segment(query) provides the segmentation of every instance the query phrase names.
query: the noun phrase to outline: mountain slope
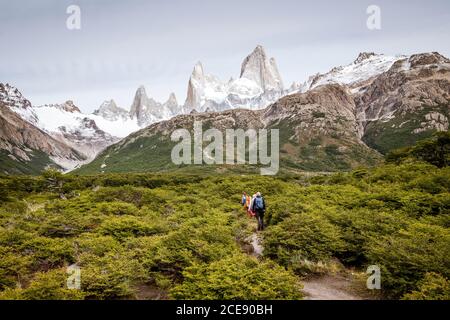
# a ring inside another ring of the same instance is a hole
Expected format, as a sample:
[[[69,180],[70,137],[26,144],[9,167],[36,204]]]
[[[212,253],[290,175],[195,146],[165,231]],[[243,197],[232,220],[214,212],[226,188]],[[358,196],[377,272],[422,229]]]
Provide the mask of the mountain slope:
[[[57,140],[73,148],[84,155],[84,162],[91,160],[101,151],[106,147],[118,141],[119,137],[107,133],[112,132],[124,136],[140,128],[132,122],[128,115],[123,116],[122,109],[116,106],[103,104],[95,114],[83,114],[77,106],[70,100],[60,104],[51,104],[40,106],[33,106],[29,100],[25,98],[18,89],[8,84],[0,84],[0,101],[21,117],[24,120],[44,131]],[[62,169],[67,170],[72,169],[80,164],[75,161],[65,163]]]
[[[347,88],[337,85],[326,85],[302,94],[294,94],[281,99],[276,103],[262,110],[249,110],[237,109],[220,112],[212,112],[183,115],[154,124],[129,136],[118,143],[109,147],[92,162],[80,168],[76,173],[177,170],[181,169],[171,162],[171,151],[176,143],[170,140],[171,133],[178,128],[184,128],[193,131],[194,121],[202,121],[204,131],[209,128],[216,128],[224,134],[226,129],[279,129],[280,140],[281,166],[282,170],[315,170],[326,171],[347,170],[360,165],[370,165],[379,160],[380,156],[361,142],[358,136],[354,102]],[[225,167],[231,170],[252,170],[256,168],[248,165],[240,166],[222,165],[224,166],[213,166],[213,170],[221,170]],[[196,166],[187,166],[184,170],[195,170]]]
[[[366,85],[376,78],[379,75],[389,70],[390,67],[397,61],[407,57],[405,56],[389,56],[381,54],[376,54],[372,52],[361,52],[353,63],[343,66],[334,67],[332,70],[324,74],[317,74],[312,76],[304,83],[300,86],[300,90],[303,92],[325,84],[336,83],[348,86],[353,92],[357,92],[362,86]]]
[[[449,126],[450,106],[450,60],[437,53],[414,54],[416,55],[396,61],[388,71],[382,74],[355,96],[357,107],[357,115],[360,126],[360,135],[368,145],[384,153],[397,148],[412,145],[419,140],[429,137],[435,132],[448,130]]]
[[[52,166],[57,168],[61,168],[71,164],[86,160],[85,156],[75,150],[67,145],[55,139],[43,131],[24,120],[7,106],[0,102],[0,171],[5,174],[15,174],[20,173],[31,174],[35,174],[39,173],[47,167]]]

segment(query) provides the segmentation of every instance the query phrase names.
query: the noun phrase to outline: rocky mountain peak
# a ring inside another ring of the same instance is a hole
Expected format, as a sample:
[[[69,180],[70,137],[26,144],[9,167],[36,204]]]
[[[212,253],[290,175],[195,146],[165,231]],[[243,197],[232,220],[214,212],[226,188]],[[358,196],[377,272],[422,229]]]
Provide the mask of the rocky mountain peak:
[[[410,56],[409,61],[410,64],[412,68],[419,66],[438,64],[441,64],[450,63],[450,60],[437,52],[432,52],[430,53],[426,53],[414,54]]]
[[[169,118],[176,115],[180,114],[181,110],[176,97],[174,93],[172,92],[169,97],[167,101],[163,104],[162,109],[162,116],[165,118]]]
[[[130,110],[130,116],[132,119],[136,118],[139,126],[141,127],[146,126],[154,122],[169,118],[175,115],[180,113],[180,110],[175,94],[172,93],[166,103],[163,104],[154,100],[153,98],[147,96],[146,89],[142,86],[137,89],[133,103]],[[198,68],[194,68],[194,73],[197,75],[202,74],[203,70],[197,65]]]
[[[0,102],[9,107],[13,107],[25,109],[31,107],[31,102],[25,98],[19,90],[15,87],[7,83],[6,84],[0,83]]]
[[[253,51],[253,52],[245,58],[241,66],[240,78],[245,78],[253,81],[261,87],[265,91],[275,90],[279,91],[283,90],[283,83],[277,67],[275,59],[273,58],[268,59],[264,49],[260,44]]]
[[[145,87],[141,85],[137,90],[135,94],[134,100],[130,110],[130,114],[132,118],[136,116],[138,120],[143,111],[147,106],[149,99],[146,92]]]
[[[140,86],[139,86],[136,92],[136,96],[138,96],[140,98],[144,97],[147,98],[147,95],[145,87],[142,85]]]
[[[196,63],[198,64],[195,65],[192,73],[188,83],[187,95],[184,107],[184,112],[188,112],[198,106],[200,102],[200,97],[201,93],[199,89],[199,86],[203,85],[204,73],[203,67],[200,61]]]
[[[287,91],[289,93],[298,92],[301,88],[301,84],[297,82],[293,81],[291,85]]]
[[[167,104],[173,105],[177,105],[178,107],[178,104],[176,96],[173,92],[169,95],[169,98],[166,103]]]
[[[109,100],[106,100],[102,103],[98,109],[94,111],[94,114],[98,114],[102,112],[103,111],[110,110],[114,110],[118,108],[117,105],[113,99]]]
[[[68,112],[75,113],[73,112],[81,113],[80,109],[76,106],[72,100],[67,100],[67,101],[60,105],[60,109],[61,109]]]
[[[354,64],[356,64],[360,63],[365,60],[369,59],[371,57],[377,55],[373,52],[360,52],[356,60],[355,59]]]
[[[198,80],[201,80],[204,76],[204,71],[202,63],[199,60],[195,65],[192,73],[191,78]]]
[[[100,130],[97,125],[95,121],[92,119],[90,119],[86,117],[84,118],[83,118],[81,122],[84,127],[87,128],[96,130]]]
[[[127,119],[129,116],[128,112],[124,109],[117,106],[116,102],[112,99],[110,100],[106,100],[102,103],[98,109],[93,112],[94,115],[97,115],[111,121],[114,121],[120,118]]]

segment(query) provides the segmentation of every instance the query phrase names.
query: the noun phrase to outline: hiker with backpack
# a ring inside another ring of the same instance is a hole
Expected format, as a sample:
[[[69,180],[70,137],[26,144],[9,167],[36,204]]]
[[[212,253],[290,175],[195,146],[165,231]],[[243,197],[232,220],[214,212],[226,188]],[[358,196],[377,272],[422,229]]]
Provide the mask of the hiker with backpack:
[[[260,192],[257,192],[255,198],[253,199],[251,207],[253,212],[255,212],[256,217],[258,222],[258,229],[256,230],[260,231],[264,230],[264,223],[265,203],[264,198],[262,197]]]

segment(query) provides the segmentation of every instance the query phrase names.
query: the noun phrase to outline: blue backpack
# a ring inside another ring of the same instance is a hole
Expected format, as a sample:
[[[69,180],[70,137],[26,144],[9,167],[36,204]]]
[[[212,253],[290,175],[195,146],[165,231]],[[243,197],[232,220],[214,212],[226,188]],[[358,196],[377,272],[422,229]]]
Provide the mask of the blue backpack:
[[[254,201],[255,201],[255,209],[258,210],[262,210],[264,209],[264,205],[263,198],[261,197],[256,197]]]

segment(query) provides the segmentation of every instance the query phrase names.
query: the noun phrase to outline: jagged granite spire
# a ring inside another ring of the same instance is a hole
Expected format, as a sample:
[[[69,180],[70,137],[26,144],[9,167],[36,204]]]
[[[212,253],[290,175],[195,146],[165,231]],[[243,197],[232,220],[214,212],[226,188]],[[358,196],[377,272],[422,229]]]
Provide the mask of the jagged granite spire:
[[[259,85],[262,88],[264,92],[271,90],[282,91],[284,87],[283,86],[283,82],[280,75],[274,58],[268,58],[263,47],[260,45],[258,45],[251,54],[246,57],[243,62],[241,68],[240,78],[245,78],[253,81]]]

